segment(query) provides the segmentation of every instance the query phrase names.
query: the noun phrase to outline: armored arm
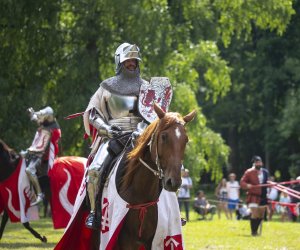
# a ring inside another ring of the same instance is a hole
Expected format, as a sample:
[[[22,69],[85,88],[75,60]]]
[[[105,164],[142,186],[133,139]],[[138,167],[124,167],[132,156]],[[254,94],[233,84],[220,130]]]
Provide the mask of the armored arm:
[[[31,121],[34,121],[38,123],[38,124],[42,124],[46,122],[50,123],[54,121],[55,120],[54,116],[54,112],[52,108],[49,106],[47,106],[47,107],[38,111],[33,111],[35,110],[31,107],[27,109],[27,111],[30,117]]]
[[[112,138],[117,136],[120,135],[121,129],[119,126],[115,125],[108,125],[100,115],[94,107],[90,112],[89,117],[89,123],[98,130],[98,132],[101,136],[105,136],[109,138]]]
[[[144,121],[142,121],[138,123],[137,126],[136,130],[133,132],[131,136],[132,136],[132,141],[134,144],[137,139],[144,131],[147,128],[148,124]]]

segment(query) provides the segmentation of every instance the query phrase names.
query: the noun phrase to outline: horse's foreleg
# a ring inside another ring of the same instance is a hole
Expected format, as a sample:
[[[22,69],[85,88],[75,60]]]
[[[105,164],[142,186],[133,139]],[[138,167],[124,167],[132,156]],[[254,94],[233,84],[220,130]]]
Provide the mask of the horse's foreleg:
[[[0,239],[1,239],[6,225],[9,217],[7,212],[6,211],[5,209],[2,216],[2,218],[0,230]]]
[[[48,201],[49,200],[45,199],[43,201],[44,208],[43,213],[44,218],[46,218],[48,214]]]
[[[27,223],[23,223],[23,226],[32,233],[35,237],[39,239],[43,242],[45,243],[47,242],[47,238],[44,236],[42,236],[37,232],[30,226],[29,222],[25,222]]]

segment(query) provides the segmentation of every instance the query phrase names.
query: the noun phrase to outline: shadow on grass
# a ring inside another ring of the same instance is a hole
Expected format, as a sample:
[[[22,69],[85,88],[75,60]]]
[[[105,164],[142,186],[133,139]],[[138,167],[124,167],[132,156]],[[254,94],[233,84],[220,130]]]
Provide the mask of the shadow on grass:
[[[0,248],[17,249],[31,248],[42,249],[46,248],[45,249],[53,248],[57,245],[54,243],[45,243],[47,244],[39,243],[1,243],[0,241]]]
[[[41,224],[31,223],[30,222],[30,226],[35,230],[38,231],[39,229],[43,229],[47,228],[48,229],[52,227],[53,230],[55,230],[51,224],[50,225],[48,224],[44,224],[42,221]],[[5,231],[13,231],[17,230],[16,227],[10,226],[8,225],[5,229]],[[21,228],[19,229],[26,228],[20,223],[16,223],[17,226]]]

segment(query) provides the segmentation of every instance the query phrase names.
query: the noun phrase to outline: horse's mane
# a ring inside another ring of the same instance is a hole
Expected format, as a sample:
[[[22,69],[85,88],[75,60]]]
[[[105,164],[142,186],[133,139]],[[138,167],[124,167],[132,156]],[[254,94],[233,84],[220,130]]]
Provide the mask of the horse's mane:
[[[127,157],[128,163],[127,161],[126,172],[123,178],[123,183],[125,187],[128,187],[132,181],[133,175],[139,164],[139,158],[143,158],[141,157],[145,155],[147,148],[153,134],[164,130],[176,123],[185,124],[182,116],[178,113],[172,112],[167,112],[163,118],[157,119],[149,125],[139,137],[136,142],[136,146],[128,153]]]

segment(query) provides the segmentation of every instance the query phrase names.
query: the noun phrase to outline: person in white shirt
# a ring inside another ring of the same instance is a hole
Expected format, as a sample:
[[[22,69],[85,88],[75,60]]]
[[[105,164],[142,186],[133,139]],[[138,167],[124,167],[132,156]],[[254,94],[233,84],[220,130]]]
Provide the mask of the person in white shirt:
[[[239,201],[240,193],[240,186],[238,181],[236,181],[236,176],[234,173],[230,173],[229,176],[229,181],[228,181],[226,186],[227,188],[228,206],[229,214],[229,218],[232,219],[232,214],[235,214],[236,208],[237,210],[237,205]]]
[[[250,219],[251,213],[251,212],[250,208],[246,206],[246,205],[241,202],[243,201],[239,201],[238,205],[237,216],[237,220],[246,220]]]
[[[182,183],[178,193],[178,200],[180,211],[182,207],[182,205],[184,205],[186,216],[186,220],[189,221],[190,200],[190,189],[192,188],[193,182],[192,184],[192,180],[189,176],[189,170],[187,169],[183,169],[182,172]]]
[[[281,221],[283,222],[287,220],[289,220],[288,213],[288,209],[290,209],[286,206],[280,206],[279,204],[278,208],[279,212],[281,215]],[[279,202],[284,203],[289,203],[291,202],[291,198],[289,197],[287,192],[283,191],[280,195]]]

